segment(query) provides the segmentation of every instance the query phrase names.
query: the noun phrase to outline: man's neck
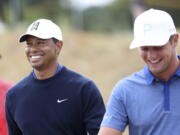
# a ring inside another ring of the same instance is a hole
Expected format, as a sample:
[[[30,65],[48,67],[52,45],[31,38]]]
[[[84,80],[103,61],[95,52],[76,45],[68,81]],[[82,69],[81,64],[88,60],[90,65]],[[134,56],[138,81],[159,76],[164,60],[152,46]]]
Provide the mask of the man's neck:
[[[167,81],[171,78],[170,77],[174,76],[173,75],[177,70],[180,64],[180,61],[178,57],[175,57],[177,58],[173,61],[172,61],[170,69],[168,71],[167,70],[165,74],[162,74],[160,78],[165,81]]]
[[[36,78],[40,80],[48,79],[49,78],[55,75],[56,71],[57,71],[58,63],[56,64],[55,65],[45,69],[40,70],[36,69],[34,69],[34,73]]]

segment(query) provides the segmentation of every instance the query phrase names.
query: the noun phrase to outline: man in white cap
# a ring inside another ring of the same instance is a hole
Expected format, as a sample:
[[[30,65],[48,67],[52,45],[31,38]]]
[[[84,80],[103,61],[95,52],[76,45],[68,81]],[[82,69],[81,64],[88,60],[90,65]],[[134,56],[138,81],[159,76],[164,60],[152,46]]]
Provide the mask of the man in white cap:
[[[138,48],[140,55],[146,64],[144,68],[138,72],[134,73],[127,77],[119,81],[115,86],[113,90],[107,106],[107,110],[104,116],[99,133],[99,135],[122,135],[124,131],[127,126],[129,127],[129,135],[178,135],[180,127],[180,82],[180,70],[179,61],[180,57],[176,55],[176,48],[178,44],[178,35],[172,19],[170,15],[165,11],[153,9],[149,9],[138,16],[135,21],[134,26],[134,39],[129,48]]]
[[[61,50],[63,43],[62,35],[61,30],[56,24],[49,20],[45,19],[39,19],[31,24],[28,28],[25,34],[22,35],[19,40],[21,42],[26,41],[26,48],[25,50],[27,58],[33,69],[31,73],[9,90],[6,97],[6,116],[8,127],[9,135],[88,135],[97,135],[105,110],[103,100],[99,90],[94,83],[90,79],[86,78],[79,74],[67,68],[58,62],[58,56]]]

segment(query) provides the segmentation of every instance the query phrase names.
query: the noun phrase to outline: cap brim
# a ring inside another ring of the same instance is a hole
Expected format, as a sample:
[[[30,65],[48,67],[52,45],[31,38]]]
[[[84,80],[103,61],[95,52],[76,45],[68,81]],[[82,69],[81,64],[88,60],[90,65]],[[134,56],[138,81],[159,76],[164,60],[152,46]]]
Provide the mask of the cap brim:
[[[133,49],[139,47],[137,45],[139,44],[134,40],[133,40],[130,45],[129,48],[129,49]]]
[[[53,37],[41,37],[40,35],[32,34],[23,34],[21,37],[20,35],[19,42],[23,42],[26,41],[28,36],[32,36],[43,39],[49,39]]]
[[[25,34],[21,36],[20,35],[19,42],[23,42],[26,41],[27,37],[27,36],[31,36],[29,34]]]
[[[167,45],[165,44],[169,41],[170,35],[169,36],[162,38],[158,38],[155,40],[153,40],[153,39],[146,42],[144,42],[134,39],[131,43],[129,47],[129,49],[133,49],[144,46],[162,46]]]

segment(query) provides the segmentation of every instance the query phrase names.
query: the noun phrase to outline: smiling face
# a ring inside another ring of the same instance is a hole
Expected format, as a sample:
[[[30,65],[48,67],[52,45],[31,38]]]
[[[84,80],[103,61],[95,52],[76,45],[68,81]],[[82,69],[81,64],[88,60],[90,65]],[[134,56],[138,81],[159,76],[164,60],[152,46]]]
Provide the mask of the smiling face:
[[[61,45],[62,46],[60,41],[54,42],[53,39],[42,39],[32,36],[28,36],[26,40],[26,44],[27,44],[25,51],[27,58],[31,65],[34,69],[40,71],[50,69],[55,66],[57,65],[57,58],[61,49]]]
[[[171,41],[170,41],[166,44],[162,46],[143,46],[139,48],[140,55],[144,61],[148,66],[150,70],[155,76],[164,80],[167,80],[175,71],[176,70],[179,63],[179,61],[177,57],[176,56],[176,50],[178,35],[177,37],[173,37]]]

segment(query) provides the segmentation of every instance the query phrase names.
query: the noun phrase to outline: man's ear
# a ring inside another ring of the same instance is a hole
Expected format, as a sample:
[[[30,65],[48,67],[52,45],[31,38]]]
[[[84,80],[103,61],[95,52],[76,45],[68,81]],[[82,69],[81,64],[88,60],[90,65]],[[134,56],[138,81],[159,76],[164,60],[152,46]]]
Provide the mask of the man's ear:
[[[176,34],[175,35],[174,34],[171,42],[176,46],[178,45],[179,36],[180,35]]]
[[[56,55],[58,56],[61,50],[63,45],[63,41],[57,41],[56,44]]]

